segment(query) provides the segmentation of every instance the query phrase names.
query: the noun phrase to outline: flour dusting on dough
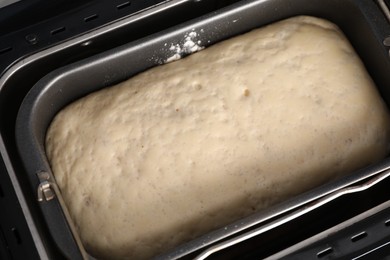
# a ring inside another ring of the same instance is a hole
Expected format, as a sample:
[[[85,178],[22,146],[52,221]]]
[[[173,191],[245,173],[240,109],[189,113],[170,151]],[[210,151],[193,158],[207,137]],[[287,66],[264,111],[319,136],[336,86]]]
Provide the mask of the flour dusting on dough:
[[[173,55],[172,55],[165,60],[165,63],[168,63],[177,60],[181,58],[185,55],[187,55],[201,50],[204,49],[204,46],[201,46],[201,40],[197,40],[197,39],[199,35],[196,31],[192,31],[184,35],[184,39],[182,43],[171,44],[169,51],[173,52]]]

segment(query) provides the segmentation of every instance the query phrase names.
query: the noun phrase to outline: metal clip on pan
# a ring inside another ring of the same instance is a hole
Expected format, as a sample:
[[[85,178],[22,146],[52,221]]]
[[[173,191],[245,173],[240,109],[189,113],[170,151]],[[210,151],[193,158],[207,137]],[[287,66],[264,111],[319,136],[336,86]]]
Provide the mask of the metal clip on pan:
[[[53,190],[52,189],[52,184],[50,181],[50,175],[46,172],[38,172],[37,175],[40,181],[40,183],[38,187],[37,197],[39,202],[45,201],[49,201],[55,198],[55,194]]]

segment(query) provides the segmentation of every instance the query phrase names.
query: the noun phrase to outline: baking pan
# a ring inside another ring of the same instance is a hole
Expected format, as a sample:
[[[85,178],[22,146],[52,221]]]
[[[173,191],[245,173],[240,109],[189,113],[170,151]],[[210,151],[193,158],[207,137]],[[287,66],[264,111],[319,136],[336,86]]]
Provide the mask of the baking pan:
[[[74,230],[45,155],[44,143],[46,130],[55,114],[67,104],[93,91],[115,84],[151,67],[164,63],[177,53],[169,49],[171,45],[182,45],[190,32],[196,32],[196,41],[202,42],[202,48],[227,38],[276,21],[299,15],[310,15],[326,19],[338,25],[350,41],[362,60],[386,103],[390,105],[390,90],[386,87],[390,80],[390,65],[387,47],[382,43],[390,32],[388,24],[376,2],[369,0],[327,0],[259,0],[255,1],[242,1],[214,12],[105,52],[61,68],[52,72],[39,81],[30,91],[21,105],[16,124],[16,141],[31,187],[37,191],[37,198],[46,223],[55,242],[62,252],[70,258],[88,258]],[[331,201],[339,198],[331,196],[335,193],[343,196],[342,189],[364,182],[375,183],[387,178],[386,169],[390,168],[390,162],[385,160],[378,164],[356,172],[336,181],[327,184],[246,218],[186,244],[160,257],[163,258],[174,258],[185,257],[208,246],[259,226],[268,224],[272,221],[281,224],[289,214],[294,214],[298,211],[305,214],[301,209],[310,203],[317,202],[327,198]],[[190,54],[183,51],[179,55],[184,56]],[[372,178],[377,178],[377,182],[370,182]]]

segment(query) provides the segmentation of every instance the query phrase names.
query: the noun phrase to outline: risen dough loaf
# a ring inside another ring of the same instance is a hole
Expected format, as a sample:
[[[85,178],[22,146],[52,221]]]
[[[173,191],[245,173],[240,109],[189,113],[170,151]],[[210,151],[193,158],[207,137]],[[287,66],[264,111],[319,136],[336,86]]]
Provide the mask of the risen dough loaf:
[[[94,256],[107,259],[124,258],[135,259],[148,258],[195,237],[326,182],[331,179],[377,161],[386,155],[389,141],[389,119],[387,110],[374,85],[351,46],[335,25],[316,18],[298,17],[276,23],[220,43],[178,61],[153,68],[115,86],[94,93],[71,104],[56,116],[47,134],[47,153],[57,182],[86,249]]]

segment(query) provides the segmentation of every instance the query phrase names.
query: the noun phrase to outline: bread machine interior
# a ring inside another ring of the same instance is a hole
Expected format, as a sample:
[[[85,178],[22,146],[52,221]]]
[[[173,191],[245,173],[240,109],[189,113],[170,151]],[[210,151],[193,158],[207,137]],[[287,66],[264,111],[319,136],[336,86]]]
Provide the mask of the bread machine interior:
[[[86,246],[88,253],[99,256],[99,254],[94,252],[103,252],[100,256],[107,257],[119,252],[116,256],[121,257],[121,252],[117,249],[113,252],[104,241],[112,241],[113,237],[121,236],[123,232],[99,237],[103,239],[97,242],[102,249],[90,249],[95,247],[87,242],[85,233],[80,232],[80,223],[74,216],[79,208],[84,216],[89,214],[84,211],[91,202],[91,195],[95,189],[104,195],[104,189],[98,187],[99,185],[110,186],[99,182],[94,189],[83,191],[81,196],[83,201],[79,206],[73,196],[75,191],[71,189],[81,190],[77,188],[70,187],[69,197],[64,196],[64,186],[59,179],[65,179],[62,177],[57,177],[54,169],[52,169],[53,163],[47,161],[45,147],[44,134],[51,120],[58,111],[64,106],[76,99],[89,93],[93,90],[116,84],[121,81],[149,68],[159,64],[163,61],[171,61],[177,58],[176,53],[180,56],[185,56],[191,52],[206,47],[206,49],[181,60],[167,64],[151,69],[154,73],[158,74],[159,68],[167,67],[171,68],[176,63],[185,66],[185,62],[213,48],[217,50],[217,43],[230,37],[253,29],[265,25],[291,17],[304,14],[318,16],[330,20],[339,26],[343,32],[350,41],[352,45],[351,49],[344,49],[335,56],[339,57],[342,54],[348,54],[347,61],[339,61],[344,65],[341,69],[348,69],[348,65],[360,63],[349,56],[352,50],[356,51],[362,60],[370,75],[378,88],[378,93],[374,94],[375,105],[379,105],[379,110],[373,109],[367,117],[362,116],[365,112],[358,114],[365,120],[375,120],[361,125],[365,127],[364,132],[368,131],[367,125],[375,129],[373,135],[373,142],[382,147],[381,154],[385,153],[388,145],[383,145],[386,141],[387,135],[387,118],[383,111],[387,111],[383,107],[381,100],[376,98],[379,92],[386,104],[389,99],[388,91],[385,87],[385,82],[388,82],[388,75],[384,72],[388,66],[388,57],[386,47],[382,43],[385,38],[385,33],[387,29],[385,19],[377,21],[378,24],[374,26],[371,20],[367,21],[369,15],[363,11],[363,6],[378,11],[376,15],[381,14],[380,10],[376,4],[366,2],[337,4],[335,0],[325,3],[318,1],[309,6],[304,6],[305,1],[298,1],[302,4],[297,7],[275,9],[275,1],[253,1],[251,2],[242,2],[220,9],[215,13],[204,16],[176,26],[146,38],[134,41],[114,49],[92,57],[69,64],[54,71],[41,79],[34,87],[27,96],[22,105],[17,124],[17,139],[19,151],[29,180],[32,184],[33,189],[42,184],[46,180],[37,178],[37,174],[43,171],[48,173],[49,183],[52,183],[56,197],[52,200],[45,200],[39,204],[40,209],[43,213],[43,218],[46,226],[56,227],[70,224],[68,232],[70,237],[59,243],[61,247],[71,241],[75,247],[81,248],[79,253],[84,257],[83,246]],[[345,178],[340,178],[334,181],[300,195],[294,197],[297,193],[292,192],[293,198],[265,210],[261,210],[253,215],[247,212],[241,215],[230,218],[229,216],[231,209],[227,211],[223,211],[224,206],[215,210],[223,215],[226,221],[216,221],[220,222],[207,231],[214,230],[213,232],[190,241],[177,249],[173,248],[178,245],[178,243],[170,245],[173,249],[165,255],[177,257],[187,255],[198,252],[204,247],[217,242],[227,237],[233,237],[238,233],[260,224],[265,223],[270,220],[278,218],[290,210],[298,208],[304,204],[331,193],[346,186],[356,184],[368,179],[377,173],[386,169],[387,165],[386,160],[378,162],[375,158],[375,164],[370,165],[373,161],[365,155],[355,161],[361,162],[366,159],[369,160],[358,167],[369,166],[369,167],[355,172]],[[238,89],[228,89],[233,95],[236,90],[239,97],[237,102],[258,98],[259,101],[261,97],[251,86],[246,86],[247,80],[250,76],[246,75],[243,82],[239,82],[240,84]],[[177,97],[174,96],[172,100],[180,102],[172,105],[172,114],[168,116],[186,118],[181,115],[186,112],[185,108],[191,107],[192,100],[188,100],[180,101],[183,96]],[[290,74],[293,67],[301,64],[302,60],[284,60],[275,53],[272,53],[273,57],[273,62],[279,62],[282,66],[288,64],[290,67],[283,68],[289,72],[280,74]],[[142,238],[141,232],[138,239],[141,241],[138,247],[146,246],[148,249],[151,243],[158,247],[166,249],[166,244],[158,245],[157,241],[161,241],[161,234],[142,245],[142,241],[146,241],[150,238]],[[335,6],[342,8],[352,8],[354,16],[346,18],[339,12],[334,11]],[[114,200],[110,200],[108,196],[104,196],[103,200],[108,200],[108,206],[102,206],[105,207],[122,208],[124,204],[122,200],[118,200],[116,205]],[[168,164],[175,164],[175,167],[181,163],[190,163],[187,158],[181,158],[179,152],[171,158],[175,159]],[[339,70],[331,63],[326,63],[328,59],[322,58],[319,66],[322,66],[322,70],[333,69],[338,72]],[[357,96],[350,100],[343,96],[345,102],[353,108],[360,110],[356,106],[362,97]],[[82,89],[75,91],[76,88],[81,88],[83,75],[97,75],[96,78],[85,84],[86,86]],[[272,51],[276,44],[271,41],[261,43],[266,47],[261,52]],[[144,93],[142,88],[138,88],[136,95],[141,94],[143,98],[141,101],[147,104],[145,97],[153,95],[153,93]],[[314,50],[323,49],[324,47],[315,42],[313,37],[308,47],[313,47]],[[330,117],[339,117],[346,114],[348,107],[347,105],[341,105],[340,111],[344,112]],[[303,103],[307,100],[305,95],[306,91],[301,94],[301,100],[295,102],[304,107]],[[344,148],[353,143],[350,137],[346,138],[343,136]],[[155,158],[162,158],[167,155],[167,151],[175,151],[170,147]],[[321,104],[321,98],[313,94],[314,99],[309,99],[314,103]],[[202,235],[202,233],[197,234],[193,229],[190,233],[194,233],[195,237],[191,237],[184,238],[182,242]],[[123,69],[128,60],[134,60],[134,65],[130,64],[130,69]],[[274,184],[267,189],[279,192],[277,188],[281,184]],[[305,160],[307,153],[301,158],[294,158],[296,164]],[[45,111],[45,107],[49,104],[53,103],[53,100],[59,101],[50,106],[53,108],[49,111]],[[199,87],[195,84],[192,88],[184,92],[199,91]],[[235,144],[232,148],[226,150],[235,151],[240,151],[241,148]],[[83,222],[83,226],[96,225],[88,220]],[[365,149],[367,154],[375,156],[370,147]],[[348,90],[344,95],[348,95],[352,93],[358,95],[358,91]],[[242,142],[247,136],[237,134],[237,138]],[[371,96],[371,91],[364,90],[364,97]],[[311,135],[303,131],[308,129],[305,127],[300,130],[306,137]],[[152,213],[152,221],[147,226],[154,222],[156,218],[156,213]],[[283,102],[293,106],[292,98]],[[107,136],[111,137],[121,133],[114,131]],[[243,117],[245,110],[238,110],[244,120],[249,118]],[[171,126],[176,123],[175,118],[166,125]],[[138,131],[145,134],[145,129],[133,129],[134,132]],[[73,80],[74,85],[65,89],[67,84]],[[185,215],[190,209],[183,209],[179,211]],[[282,86],[283,80],[276,78],[274,82],[278,82]],[[217,90],[210,90],[207,96],[213,96],[213,91],[218,92]],[[153,187],[156,185],[146,181],[146,186]],[[211,146],[213,138],[205,138],[205,142],[209,141]],[[66,137],[69,145],[74,137]],[[288,148],[283,148],[282,150],[293,150],[294,144]],[[253,143],[253,140],[248,143],[243,142],[245,147],[250,147],[249,143]],[[201,226],[201,222],[205,220],[204,219],[193,222]],[[354,34],[357,28],[359,28],[361,35]],[[180,195],[176,197],[180,199],[185,198],[179,190]],[[256,13],[261,13],[262,16],[254,19]],[[121,183],[126,186],[124,178],[120,177]],[[192,72],[197,70],[191,68],[191,63],[188,70]],[[144,77],[149,78],[156,74],[152,73]],[[221,177],[218,181],[227,180],[227,177]],[[180,236],[176,229],[173,233],[177,234],[175,239]],[[277,118],[281,121],[286,120],[276,117],[280,115],[274,115],[273,118]],[[118,230],[123,227],[123,222],[118,225]],[[288,114],[291,110],[287,110],[280,114]],[[180,187],[185,184],[179,182],[176,187]],[[129,244],[128,238],[124,238],[125,244]],[[326,75],[335,76],[334,72],[330,72]],[[307,75],[302,73],[301,77],[307,79]],[[254,199],[251,195],[247,197],[255,201],[260,199]],[[330,30],[329,27],[321,25],[320,27]],[[174,181],[168,181],[167,185],[174,184]],[[191,206],[196,205],[196,200],[191,202]],[[321,118],[314,116],[308,116],[318,120]],[[142,160],[148,156],[140,154]],[[235,78],[229,77],[230,81],[235,82]],[[378,118],[379,126],[376,125],[376,115]],[[228,129],[223,126],[215,127],[221,129]],[[273,93],[266,100],[272,100]],[[345,164],[339,161],[331,164]],[[141,201],[145,201],[145,198],[139,195]],[[81,236],[81,240],[84,245],[80,245],[79,236]],[[344,81],[344,78],[337,77],[339,81]],[[278,91],[282,91],[280,86],[276,86]],[[278,161],[283,161],[285,157],[280,157]],[[67,163],[66,167],[77,163]],[[206,192],[202,191],[197,196],[203,195]],[[364,80],[359,78],[359,83],[366,80],[364,76]],[[243,104],[239,103],[239,109],[242,109]],[[259,153],[256,149],[250,154]],[[93,155],[94,159],[99,158],[97,154]],[[286,25],[294,28],[293,23]],[[239,154],[238,157],[246,157],[248,156]],[[122,246],[118,246],[121,250],[126,251]],[[236,129],[237,125],[233,125],[231,129]],[[158,136],[158,140],[167,140]],[[29,151],[29,158],[27,159],[26,152]],[[137,153],[131,157],[136,157],[141,153]],[[55,189],[58,183],[60,191]],[[53,216],[59,216],[55,222]],[[359,77],[366,72],[359,72]],[[205,90],[204,85],[201,85],[201,90]],[[273,152],[280,156],[280,151]],[[232,225],[227,224],[237,219]],[[294,140],[294,137],[289,137],[288,140]],[[208,213],[208,216],[214,216],[213,213]],[[266,15],[266,11],[274,10]],[[305,36],[304,39],[306,42],[309,37]],[[226,99],[232,98],[228,96],[222,97]],[[217,120],[213,119],[209,122],[213,123]],[[278,144],[272,142],[274,148]],[[207,155],[204,150],[200,154]],[[299,33],[293,35],[299,38]],[[104,108],[98,112],[104,113]],[[157,250],[159,254],[165,251]],[[373,47],[368,51],[367,46]],[[194,108],[202,107],[197,104]],[[167,131],[171,132],[175,130],[174,128]],[[91,111],[98,111],[95,107]],[[349,128],[356,128],[353,124]],[[210,166],[210,162],[208,162],[206,168]],[[336,36],[333,35],[327,38],[333,38]],[[281,51],[279,52],[286,52],[286,48]],[[172,81],[178,78],[173,76]],[[105,104],[104,98],[99,101],[101,101]],[[383,139],[379,139],[378,136],[383,136]],[[102,65],[104,61],[108,66]],[[294,41],[300,40],[293,37]],[[357,135],[362,137],[362,132]],[[91,229],[96,231],[96,226]],[[311,32],[312,36],[317,32]],[[276,35],[280,38],[284,35]],[[293,90],[291,91],[296,93],[299,91]],[[234,114],[230,110],[229,115]],[[327,137],[330,134],[322,134]],[[177,147],[182,143],[176,143]],[[277,172],[285,172],[283,169]],[[305,180],[301,176],[299,180]],[[309,237],[309,233],[303,235]],[[256,207],[251,204],[250,208]],[[56,238],[57,242],[62,239]],[[136,122],[142,124],[141,120]],[[346,151],[340,153],[345,155]],[[383,38],[379,39],[378,34]],[[146,113],[141,117],[145,118]],[[27,140],[29,139],[34,140],[33,142]],[[39,178],[45,175],[38,175]],[[245,48],[243,52],[249,50]],[[307,58],[311,61],[311,56]],[[181,72],[176,72],[177,76]],[[355,81],[357,77],[352,77]],[[318,107],[324,107],[324,103],[322,105]],[[161,117],[161,115],[156,115],[156,117]],[[292,123],[287,120],[287,124]],[[316,124],[325,120],[320,120]],[[304,141],[299,141],[299,143],[304,143]],[[284,181],[286,176],[282,176]],[[235,229],[231,227],[239,226]],[[223,229],[228,230],[223,233]],[[109,91],[104,93],[111,94]],[[343,129],[344,133],[348,130]],[[260,160],[256,157],[255,161]],[[88,177],[87,173],[83,176]],[[165,92],[161,91],[159,95]],[[322,146],[318,144],[317,148]],[[55,166],[60,168],[64,166]],[[72,174],[75,168],[72,168]],[[166,194],[164,198],[169,197]],[[237,220],[243,217],[245,219]],[[57,236],[52,234],[53,238]],[[121,240],[119,244],[124,243]],[[295,243],[292,241],[286,243]],[[204,46],[200,45],[205,42]],[[287,78],[286,82],[290,83]],[[221,192],[225,189],[222,187]],[[129,226],[127,229],[132,230]],[[364,37],[365,41],[361,41]],[[277,43],[281,43],[278,39]],[[204,60],[208,58],[204,56]],[[214,94],[218,97],[218,93]],[[108,105],[115,104],[113,102]],[[233,170],[235,166],[231,166]],[[101,203],[94,201],[93,203]],[[181,215],[179,219],[183,219]],[[366,79],[371,82],[371,79]],[[290,166],[285,169],[290,169]],[[90,194],[86,193],[89,190]],[[212,196],[217,198],[217,195]],[[182,207],[175,205],[178,208]],[[162,216],[160,211],[159,216]],[[271,26],[264,28],[271,28]],[[117,119],[120,121],[124,119]],[[172,218],[168,216],[167,219]],[[61,200],[64,199],[65,203]]]

